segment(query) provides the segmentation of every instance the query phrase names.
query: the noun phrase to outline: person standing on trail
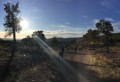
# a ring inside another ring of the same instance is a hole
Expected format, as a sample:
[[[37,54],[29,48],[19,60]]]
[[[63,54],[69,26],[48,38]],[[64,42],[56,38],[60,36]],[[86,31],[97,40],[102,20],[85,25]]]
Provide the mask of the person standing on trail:
[[[59,51],[59,56],[63,58],[64,52],[64,46],[60,46]]]
[[[80,44],[79,48],[79,52],[82,51],[82,46]]]

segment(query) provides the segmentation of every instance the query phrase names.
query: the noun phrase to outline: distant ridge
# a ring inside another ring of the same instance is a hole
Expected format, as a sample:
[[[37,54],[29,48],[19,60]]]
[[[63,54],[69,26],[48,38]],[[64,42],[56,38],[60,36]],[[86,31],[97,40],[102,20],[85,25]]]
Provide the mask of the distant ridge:
[[[82,37],[78,37],[66,38],[57,38],[56,36],[56,38],[58,42],[67,43],[71,42],[77,39],[82,40]],[[48,43],[52,41],[53,38],[50,38],[45,41],[48,42]]]

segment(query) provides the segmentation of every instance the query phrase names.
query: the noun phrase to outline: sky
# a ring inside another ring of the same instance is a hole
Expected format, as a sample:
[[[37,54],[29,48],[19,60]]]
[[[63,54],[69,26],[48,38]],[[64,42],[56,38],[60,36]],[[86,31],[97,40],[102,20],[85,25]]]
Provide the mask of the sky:
[[[95,27],[95,23],[96,23],[101,19],[105,19],[111,22],[114,28],[114,32],[120,32],[120,0],[0,0],[0,38],[4,38],[5,33],[3,24],[4,22],[4,18],[6,14],[4,11],[4,6],[2,5],[8,2],[14,4],[19,1],[19,8],[21,12],[20,12],[18,16],[22,18],[22,31],[19,33],[17,33],[17,38],[20,39],[32,34],[32,32],[36,31],[37,30],[43,30],[45,35],[47,38],[58,37],[64,37],[62,38],[71,37],[81,37],[86,33],[88,29],[96,29]],[[7,37],[10,38],[12,37]]]

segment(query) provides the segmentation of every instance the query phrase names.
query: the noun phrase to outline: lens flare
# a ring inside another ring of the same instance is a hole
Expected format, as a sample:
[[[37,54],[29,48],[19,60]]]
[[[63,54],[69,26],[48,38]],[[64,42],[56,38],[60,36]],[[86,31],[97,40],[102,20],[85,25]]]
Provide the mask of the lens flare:
[[[36,36],[34,36],[34,39],[44,50],[52,60],[58,67],[61,72],[64,76],[68,82],[89,82],[86,78],[74,69],[71,65],[66,62],[68,61],[66,61],[60,57],[59,56],[54,50],[43,41],[38,37]]]

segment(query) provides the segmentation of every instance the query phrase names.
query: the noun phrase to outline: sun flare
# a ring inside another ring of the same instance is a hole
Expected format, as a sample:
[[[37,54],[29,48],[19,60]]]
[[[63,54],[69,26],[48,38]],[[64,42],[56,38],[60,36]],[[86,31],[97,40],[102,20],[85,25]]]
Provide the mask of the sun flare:
[[[28,28],[28,21],[27,20],[23,20],[20,22],[20,26],[25,27],[23,28]]]

